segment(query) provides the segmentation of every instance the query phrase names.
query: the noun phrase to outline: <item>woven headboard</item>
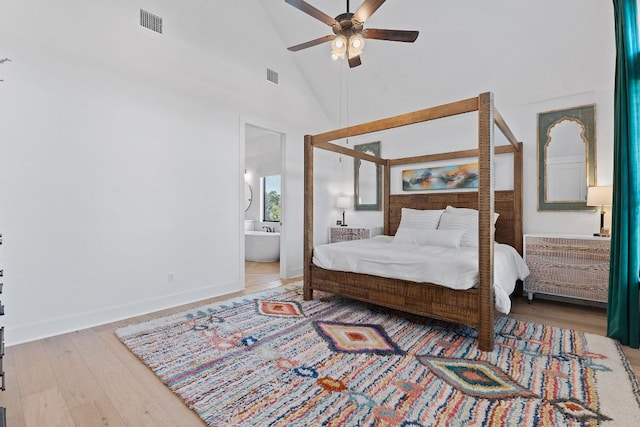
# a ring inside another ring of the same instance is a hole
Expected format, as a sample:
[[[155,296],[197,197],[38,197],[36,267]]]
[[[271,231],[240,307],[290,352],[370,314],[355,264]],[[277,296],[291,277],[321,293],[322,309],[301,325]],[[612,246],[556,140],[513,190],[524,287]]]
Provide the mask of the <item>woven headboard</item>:
[[[424,209],[444,209],[447,205],[477,209],[478,197],[478,192],[440,192],[432,193],[390,195],[389,210],[389,235],[395,235],[401,219],[401,208]],[[495,240],[500,243],[509,244],[521,252],[522,244],[522,234],[516,235],[514,190],[494,191],[494,211],[500,214],[496,223]]]

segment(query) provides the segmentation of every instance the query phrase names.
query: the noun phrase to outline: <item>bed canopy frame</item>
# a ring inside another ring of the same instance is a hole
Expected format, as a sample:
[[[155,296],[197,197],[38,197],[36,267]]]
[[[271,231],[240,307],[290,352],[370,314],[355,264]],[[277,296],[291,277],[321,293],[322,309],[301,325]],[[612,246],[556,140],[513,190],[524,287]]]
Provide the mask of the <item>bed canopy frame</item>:
[[[481,350],[490,351],[494,345],[494,296],[493,283],[494,241],[510,244],[522,254],[522,143],[517,140],[494,105],[493,94],[485,91],[476,97],[383,119],[305,137],[304,160],[304,300],[313,299],[313,290],[325,291],[403,311],[470,326],[478,330],[478,345]],[[479,244],[478,249],[479,277],[478,287],[467,290],[453,290],[442,286],[347,272],[326,270],[314,265],[312,261],[314,243],[313,228],[314,148],[321,149],[369,161],[381,166],[383,171],[383,202],[384,234],[394,235],[399,225],[402,206],[417,209],[442,209],[448,205],[478,209]],[[395,159],[385,159],[376,157],[331,143],[336,140],[478,111],[478,145],[475,149]],[[394,166],[469,157],[478,157],[478,191],[391,195],[390,190],[390,169]],[[513,190],[495,191],[493,167],[495,154],[513,154]],[[494,125],[502,132],[509,144],[495,147]],[[491,221],[497,206],[500,216],[494,227]]]

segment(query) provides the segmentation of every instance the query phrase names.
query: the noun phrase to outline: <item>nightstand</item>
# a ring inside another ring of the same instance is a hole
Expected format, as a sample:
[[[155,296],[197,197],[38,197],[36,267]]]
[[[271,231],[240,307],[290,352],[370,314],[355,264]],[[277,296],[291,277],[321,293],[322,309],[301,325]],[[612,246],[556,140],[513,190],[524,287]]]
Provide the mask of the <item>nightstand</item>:
[[[382,234],[384,228],[380,226],[332,226],[330,229],[330,243],[355,240],[366,239]]]
[[[525,279],[523,288],[531,303],[534,293],[573,298],[580,300],[606,303],[608,298],[609,265],[610,257],[610,238],[576,235],[526,234],[524,238],[524,258],[530,270],[530,275]]]

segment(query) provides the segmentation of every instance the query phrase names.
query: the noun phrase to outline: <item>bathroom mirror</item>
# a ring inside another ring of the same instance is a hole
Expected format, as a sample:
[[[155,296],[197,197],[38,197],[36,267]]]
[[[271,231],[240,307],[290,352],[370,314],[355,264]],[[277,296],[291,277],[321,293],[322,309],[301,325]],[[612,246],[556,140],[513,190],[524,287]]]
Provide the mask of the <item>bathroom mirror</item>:
[[[252,190],[250,185],[246,182],[245,183],[245,190],[244,194],[245,198],[245,212],[248,210],[252,202]]]
[[[354,205],[355,210],[381,210],[381,185],[382,171],[381,166],[368,161],[354,158],[354,192],[355,196]],[[374,156],[380,157],[380,141],[353,146],[355,150]]]
[[[595,104],[567,109],[538,113],[538,210],[589,210],[594,208],[586,205],[587,188],[596,184]]]

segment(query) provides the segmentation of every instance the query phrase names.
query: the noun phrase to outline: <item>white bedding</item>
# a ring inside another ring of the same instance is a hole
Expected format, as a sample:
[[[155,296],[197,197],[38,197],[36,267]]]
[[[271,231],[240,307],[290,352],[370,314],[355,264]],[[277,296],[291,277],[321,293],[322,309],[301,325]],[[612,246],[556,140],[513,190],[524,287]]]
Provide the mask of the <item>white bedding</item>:
[[[313,253],[313,262],[316,266],[326,269],[368,274],[417,282],[427,282],[460,290],[472,288],[478,284],[478,247],[469,247],[451,248],[435,246],[423,246],[393,242],[393,236],[377,236],[371,239],[358,240],[315,246]],[[523,259],[512,246],[496,243],[494,249],[494,290],[496,310],[507,315],[510,311],[511,305],[509,295],[513,292],[517,278],[522,280],[529,275],[529,270]]]

